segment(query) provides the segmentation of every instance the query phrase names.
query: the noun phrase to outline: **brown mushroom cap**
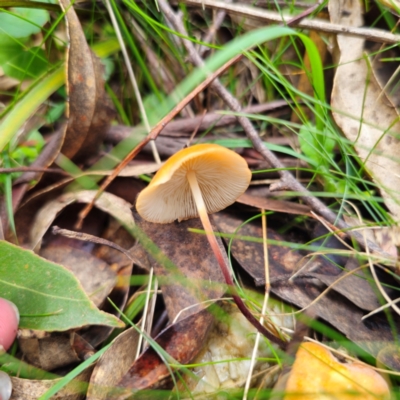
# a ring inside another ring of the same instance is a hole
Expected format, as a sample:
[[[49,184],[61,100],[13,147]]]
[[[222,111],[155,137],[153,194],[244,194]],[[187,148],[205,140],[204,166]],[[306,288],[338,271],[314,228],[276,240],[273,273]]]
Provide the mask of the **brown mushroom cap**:
[[[158,223],[168,223],[177,220],[183,220],[198,217],[198,213],[186,175],[191,170],[195,172],[196,176],[208,213],[213,213],[225,208],[233,203],[247,188],[251,179],[251,173],[245,160],[235,152],[216,144],[198,144],[180,151],[168,159],[156,174],[151,182],[138,196],[136,206],[138,213],[147,221]]]

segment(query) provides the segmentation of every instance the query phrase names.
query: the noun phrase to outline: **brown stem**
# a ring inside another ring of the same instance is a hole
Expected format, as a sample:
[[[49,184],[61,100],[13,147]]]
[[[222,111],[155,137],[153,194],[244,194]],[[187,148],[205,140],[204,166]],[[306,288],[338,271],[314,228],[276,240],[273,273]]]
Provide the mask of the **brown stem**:
[[[192,193],[201,221],[206,233],[207,238],[217,260],[225,280],[231,292],[232,297],[241,312],[252,325],[270,341],[277,344],[283,349],[285,348],[286,344],[282,339],[276,337],[263,326],[251,313],[244,303],[240,296],[238,295],[228,268],[217,241],[212,228],[202,194],[194,171],[188,171],[187,177]]]

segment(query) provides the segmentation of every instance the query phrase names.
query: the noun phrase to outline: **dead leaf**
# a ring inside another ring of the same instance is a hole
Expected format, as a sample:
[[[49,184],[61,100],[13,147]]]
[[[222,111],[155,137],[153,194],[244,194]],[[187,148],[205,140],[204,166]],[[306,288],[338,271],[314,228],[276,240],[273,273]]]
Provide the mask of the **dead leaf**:
[[[155,340],[171,357],[179,363],[184,365],[193,360],[202,348],[206,339],[214,317],[206,310],[202,310],[196,314],[191,315],[170,326],[160,333]],[[163,387],[170,378],[170,372],[163,360],[151,346],[146,350],[132,366],[117,386],[133,391],[137,391],[145,389],[153,389]],[[122,395],[118,400],[127,399],[126,395]]]
[[[76,202],[81,203],[90,203],[96,194],[96,191],[80,191],[82,192],[67,193],[60,196],[58,198],[47,203],[40,209],[36,216],[31,229],[31,249],[36,248],[37,251],[40,247],[43,236],[49,228],[57,215],[67,206]],[[124,200],[110,193],[106,192],[101,195],[101,197],[94,202],[96,207],[111,215],[129,230],[134,228],[134,223],[130,204]]]
[[[104,89],[104,81],[102,75],[103,69],[99,60],[90,49],[80,23],[73,6],[69,0],[58,0],[65,14],[69,39],[69,48],[67,58],[67,92],[69,97],[68,110],[68,124],[61,152],[70,159],[79,153],[94,152],[102,141],[113,113]]]
[[[337,275],[332,275],[315,273],[311,272],[306,274],[310,277],[315,277],[337,292],[351,301],[360,308],[367,311],[372,311],[380,307],[381,304],[377,297],[377,288],[375,282],[371,280],[364,270],[359,270],[353,274],[349,274],[349,272],[354,271],[359,267],[359,262],[355,259],[352,258],[347,261],[344,271]]]
[[[89,388],[87,394],[87,400],[104,400],[110,398],[115,390],[116,385],[126,373],[135,360],[137,344],[138,344],[139,334],[135,328],[131,327],[118,336],[113,342],[110,347],[101,357],[98,361],[93,371],[90,381]]]
[[[159,248],[162,252],[176,267],[172,270],[166,265],[162,265],[151,259],[151,264],[154,268],[157,277],[161,278],[161,284],[163,296],[170,320],[174,320],[178,315],[182,318],[207,307],[210,303],[198,304],[207,300],[220,298],[225,291],[224,279],[217,262],[205,235],[193,233],[187,230],[191,228],[203,230],[200,220],[194,219],[177,223],[163,224],[157,224],[145,221],[135,212],[134,217],[137,224],[144,232]],[[183,309],[187,309],[184,313],[180,314]],[[224,248],[222,253],[226,254]]]
[[[91,201],[97,192],[94,191],[84,191],[73,193],[67,193],[45,204],[38,212],[32,225],[31,236],[31,243],[40,243],[44,235],[51,225],[58,214],[67,206],[75,202],[82,202],[87,203]],[[112,280],[108,273],[104,274],[95,274],[88,280],[81,275],[85,270],[81,268],[79,274],[90,286],[86,286],[91,293],[99,291],[96,295],[99,302],[103,302],[104,296],[109,295],[120,308],[123,308],[126,302],[129,288],[129,279],[132,269],[132,262],[125,267],[120,269],[118,273],[119,275],[118,284],[114,287],[116,281],[114,272]],[[122,199],[107,192],[105,192],[96,202],[96,206],[103,211],[113,216],[129,230],[133,229],[134,225],[131,209],[131,205]],[[97,346],[105,340],[114,329],[106,327],[95,326],[89,328],[82,336],[93,346]],[[115,310],[108,302],[102,307],[113,314],[117,314]],[[85,264],[88,258],[93,260],[93,256],[91,256],[87,253],[83,253],[77,258],[82,257]],[[76,259],[70,264],[79,269],[83,262]],[[62,250],[63,257],[70,257]],[[74,253],[78,253],[78,249],[74,249]],[[97,280],[92,278],[97,276]],[[114,290],[110,293],[113,286]]]
[[[312,306],[315,313],[370,353],[375,355],[384,344],[394,340],[390,324],[384,317],[376,316],[365,321],[361,320],[365,312],[355,304],[363,308],[371,308],[378,303],[375,293],[370,284],[358,273],[350,278],[350,283],[343,283],[348,277],[337,283]],[[312,260],[305,271],[298,275],[293,281],[289,279],[308,259],[295,250],[271,244],[268,246],[271,287],[271,292],[284,300],[301,308],[307,307],[330,285],[346,273],[326,259],[319,256]],[[262,243],[252,242],[238,239],[234,239],[231,246],[232,255],[239,263],[254,279],[257,285],[265,285],[263,250]],[[218,213],[215,217],[221,232],[232,233],[240,226],[241,220],[226,213]],[[236,234],[248,237],[262,238],[261,225],[253,223],[244,225]],[[268,238],[280,241],[285,241],[283,237],[268,229]],[[348,264],[350,270],[355,267]]]
[[[112,242],[127,250],[132,249],[136,242],[135,238],[128,232],[115,220],[111,220],[106,229],[102,234],[102,238],[103,238]],[[106,245],[97,245],[92,252],[93,255],[113,266],[113,271],[118,271],[122,268],[132,263],[132,260],[128,258],[125,254]]]
[[[231,247],[231,251],[235,258],[250,276],[254,279],[257,286],[265,285],[264,262],[264,255],[263,244],[260,242],[241,240],[238,238],[232,241]],[[302,254],[287,247],[274,244],[268,245],[268,256],[270,268],[270,275],[272,279],[284,276],[288,278],[302,266],[307,261]],[[261,240],[262,234],[261,223],[246,224],[238,230],[243,221],[239,218],[232,215],[226,212],[221,212],[214,215],[214,219],[217,224],[219,231],[223,233],[235,234]],[[269,240],[273,240],[279,242],[285,242],[284,238],[269,227],[267,235]],[[311,267],[321,269],[320,260],[316,260]]]
[[[51,371],[57,368],[68,366],[73,363],[77,363],[86,359],[88,354],[90,356],[94,354],[94,349],[78,335],[73,333],[52,333],[49,335],[41,338],[39,337],[20,337],[18,341],[22,352],[26,360],[31,364],[46,371]]]
[[[400,200],[397,188],[400,187],[400,170],[398,159],[400,152],[400,142],[398,138],[400,131],[399,115],[381,91],[364,57],[364,39],[341,35],[337,35],[337,42],[339,54],[338,66],[335,74],[332,98],[333,117],[347,138],[353,144],[362,162],[364,162],[367,170],[382,189],[382,195],[395,220],[400,221]],[[362,15],[363,11],[361,3],[357,1],[348,2],[335,0],[329,2],[329,8],[331,21],[345,26],[359,27],[363,25]]]
[[[374,356],[386,345],[399,339],[393,336],[393,332],[399,332],[400,324],[395,322],[394,330],[385,317],[375,315],[364,321],[360,320],[365,315],[363,311],[348,300],[332,291],[329,291],[313,305],[313,309],[318,316],[344,334],[350,340],[354,342],[369,353]],[[297,278],[294,282],[284,281],[275,282],[272,286],[272,292],[284,300],[296,305],[297,307],[304,308],[309,306],[313,300],[319,296],[327,287],[314,278]]]
[[[398,344],[390,344],[385,347],[378,353],[377,358],[377,365],[379,368],[388,369],[392,371],[400,372],[400,349]]]
[[[11,377],[12,385],[13,388],[10,400],[36,400],[54,385],[58,383],[62,378],[51,380],[31,380],[15,377]],[[50,398],[53,400],[80,400],[85,398],[86,387],[87,387],[86,383],[89,379],[94,367],[90,366],[76,377],[72,382],[62,389],[55,395]]]
[[[370,65],[380,89],[385,92],[387,98],[393,106],[399,108],[400,106],[400,92],[398,89],[398,80],[400,69],[397,57],[398,57],[398,48],[384,47],[375,43],[373,47],[369,50],[377,53],[374,57],[370,57]]]

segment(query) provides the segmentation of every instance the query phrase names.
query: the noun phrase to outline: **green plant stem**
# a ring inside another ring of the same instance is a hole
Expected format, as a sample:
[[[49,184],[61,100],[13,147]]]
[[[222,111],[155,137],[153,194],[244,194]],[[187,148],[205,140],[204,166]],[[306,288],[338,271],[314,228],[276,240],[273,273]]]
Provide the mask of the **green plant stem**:
[[[286,344],[283,340],[275,336],[264,327],[251,313],[244,303],[240,296],[239,296],[235,287],[227,265],[217,241],[212,228],[202,194],[194,171],[187,171],[187,177],[192,193],[198,212],[208,240],[217,260],[225,280],[231,292],[232,297],[241,312],[252,325],[270,341],[277,344],[283,349],[285,348]]]

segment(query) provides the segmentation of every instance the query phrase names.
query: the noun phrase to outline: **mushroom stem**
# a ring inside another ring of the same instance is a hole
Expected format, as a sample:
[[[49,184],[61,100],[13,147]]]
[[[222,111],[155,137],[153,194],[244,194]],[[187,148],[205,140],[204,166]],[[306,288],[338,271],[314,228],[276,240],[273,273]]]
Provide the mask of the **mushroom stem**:
[[[246,306],[241,298],[238,294],[233,282],[230,272],[222,253],[213,231],[200,188],[194,171],[191,170],[187,172],[187,177],[200,219],[205,230],[208,241],[215,255],[225,280],[231,292],[232,297],[239,309],[249,322],[261,333],[268,339],[283,348],[285,348],[286,344],[283,340],[275,336],[270,332],[254,317]]]

